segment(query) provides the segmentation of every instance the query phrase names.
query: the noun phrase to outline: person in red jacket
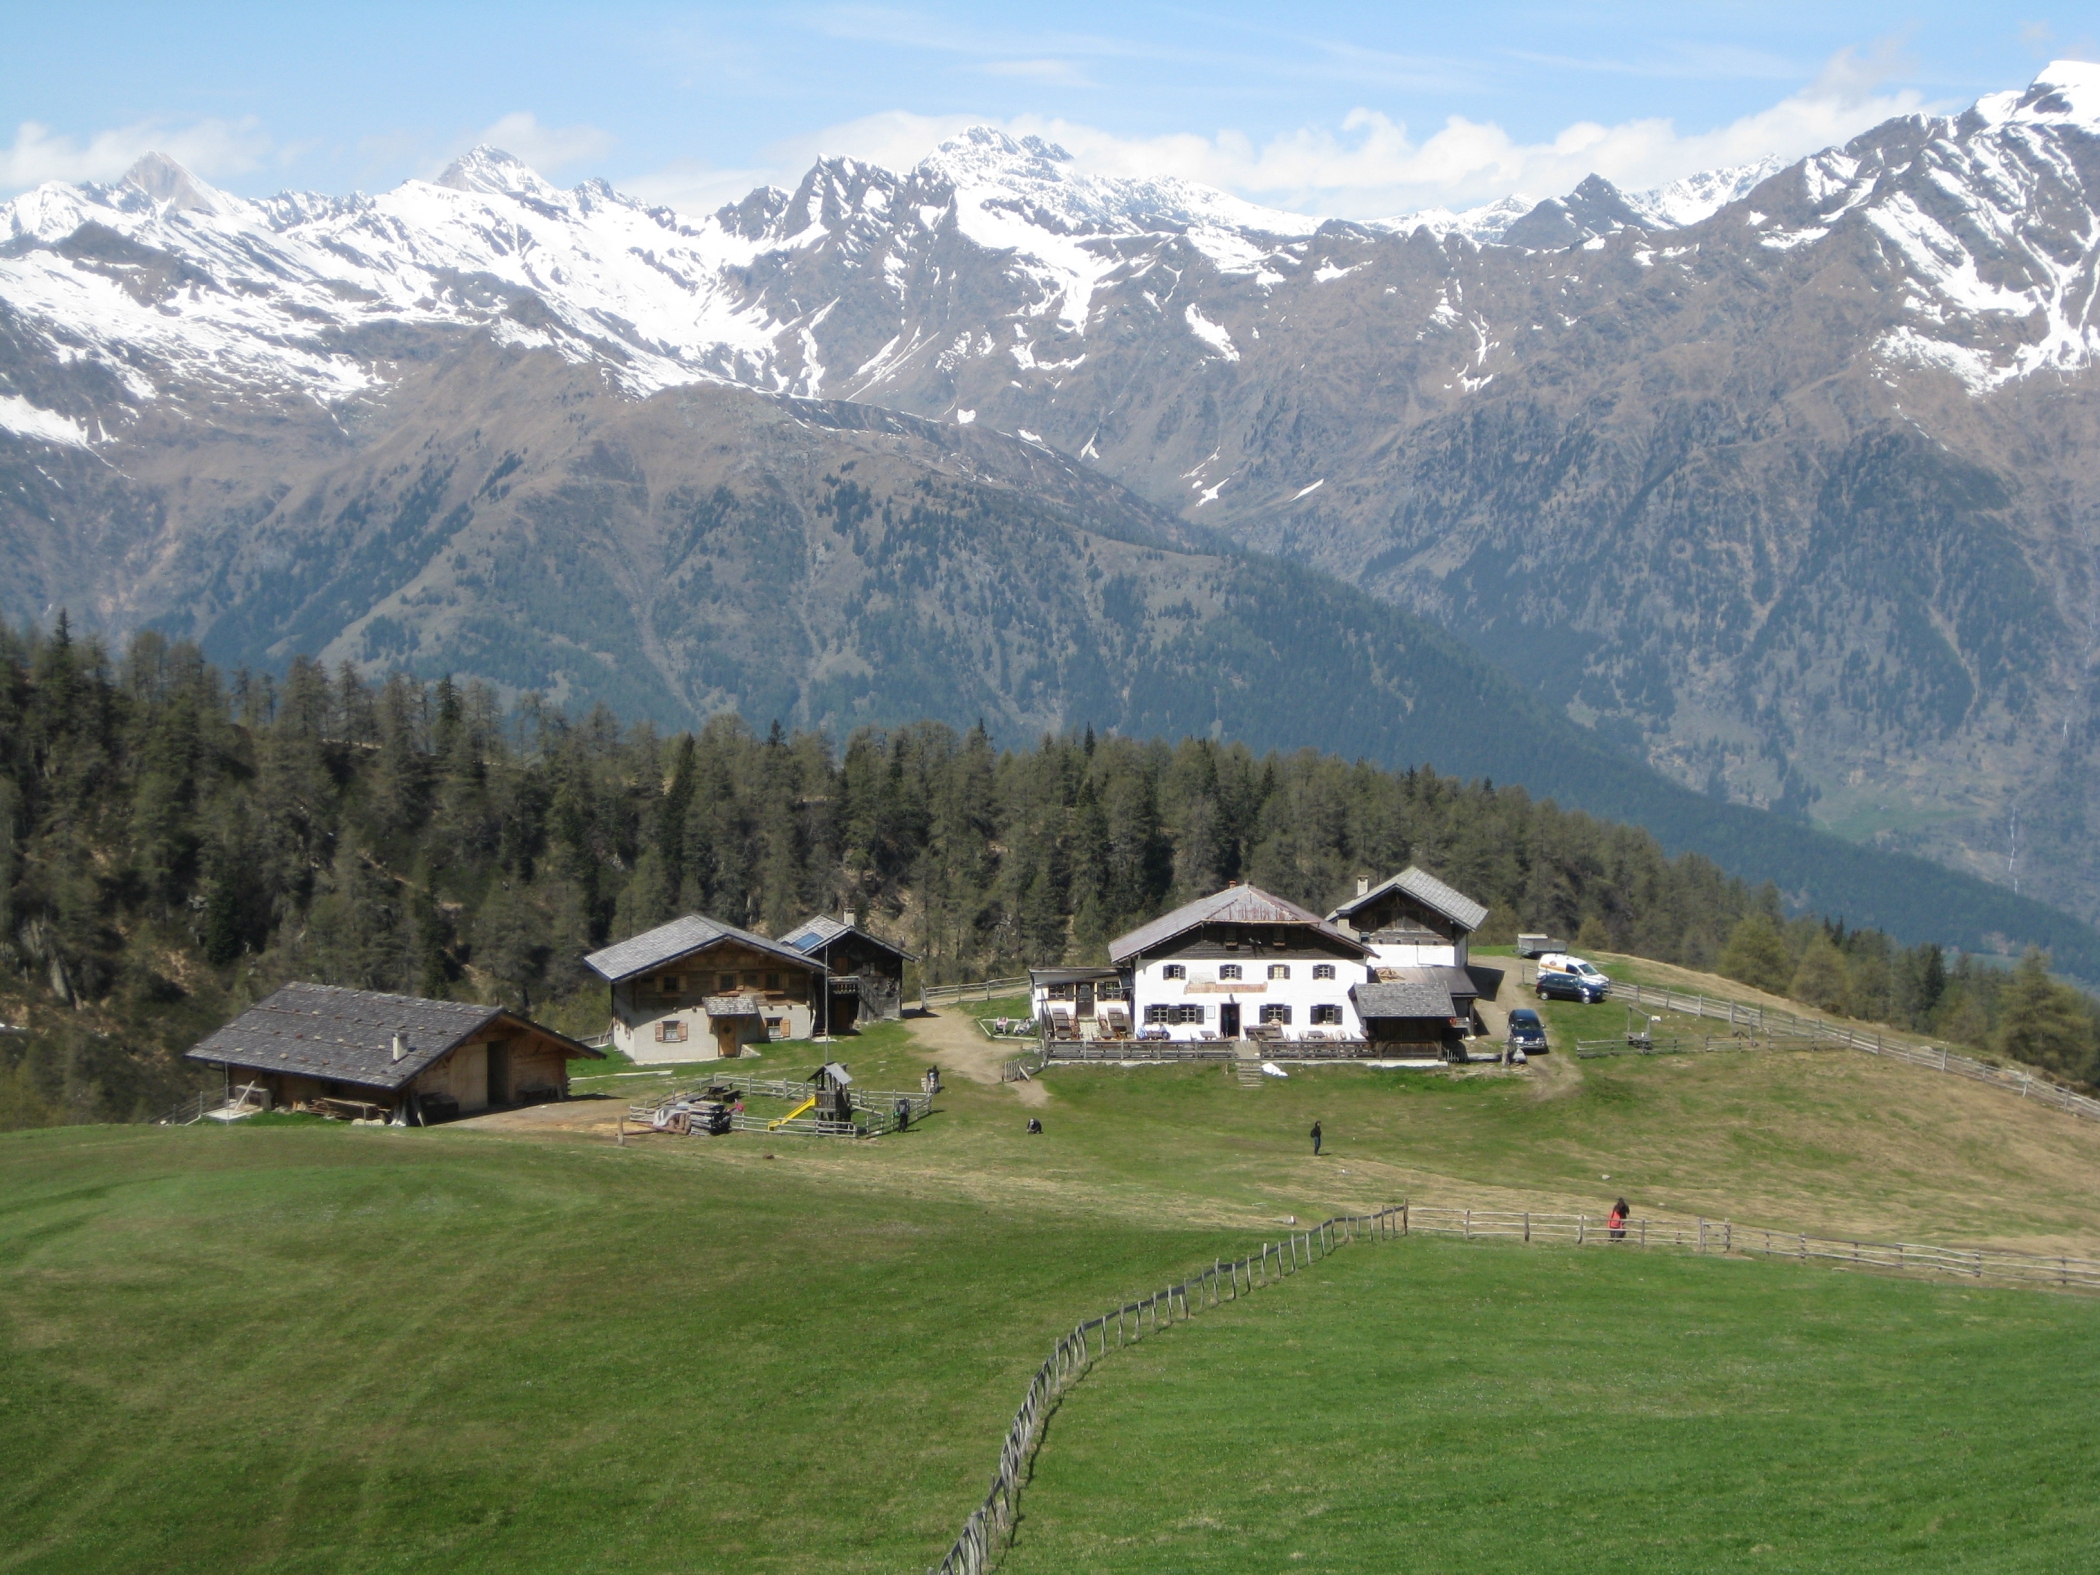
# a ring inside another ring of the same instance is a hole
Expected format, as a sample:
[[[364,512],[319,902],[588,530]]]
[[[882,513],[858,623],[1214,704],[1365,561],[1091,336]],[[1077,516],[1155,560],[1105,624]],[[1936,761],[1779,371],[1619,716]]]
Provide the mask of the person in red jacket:
[[[1610,1240],[1623,1241],[1626,1236],[1626,1222],[1630,1213],[1628,1204],[1622,1197],[1614,1204],[1608,1219]]]

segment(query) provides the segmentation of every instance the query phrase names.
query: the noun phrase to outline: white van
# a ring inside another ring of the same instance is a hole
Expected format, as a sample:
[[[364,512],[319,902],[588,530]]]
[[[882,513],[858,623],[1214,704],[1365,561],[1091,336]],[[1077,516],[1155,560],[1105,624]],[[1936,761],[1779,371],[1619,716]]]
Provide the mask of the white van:
[[[1612,981],[1592,964],[1585,960],[1563,953],[1550,953],[1537,958],[1537,967],[1540,973],[1553,972],[1571,974],[1594,986],[1603,993],[1609,994]]]

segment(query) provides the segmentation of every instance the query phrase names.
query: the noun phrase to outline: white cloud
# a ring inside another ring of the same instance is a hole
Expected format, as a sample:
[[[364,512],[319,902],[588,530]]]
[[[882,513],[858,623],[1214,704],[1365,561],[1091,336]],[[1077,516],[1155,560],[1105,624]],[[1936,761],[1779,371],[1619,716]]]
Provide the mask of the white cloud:
[[[49,127],[33,122],[20,123],[11,144],[0,150],[0,191],[18,191],[49,181],[115,181],[146,152],[162,152],[205,178],[221,178],[254,170],[269,157],[273,144],[253,116],[234,121],[209,119],[178,127],[161,121],[143,121],[94,133],[85,139],[56,134]]]
[[[1686,133],[1666,118],[1573,123],[1545,141],[1521,142],[1495,123],[1455,116],[1418,141],[1404,124],[1376,110],[1356,108],[1336,128],[1304,127],[1259,144],[1236,130],[1130,138],[1077,122],[1028,115],[994,122],[1015,135],[1040,134],[1069,148],[1082,168],[1107,175],[1184,177],[1272,206],[1323,216],[1378,217],[1432,207],[1463,207],[1518,193],[1564,193],[1594,171],[1627,190],[1642,190],[1704,170],[1747,164],[1774,153],[1791,159],[1846,140],[1883,120],[1925,107],[1918,93],[1882,86],[1892,65],[1885,53],[1863,60],[1847,49],[1832,57],[1814,82],[1769,107],[1707,131]],[[668,170],[632,184],[684,208],[683,191],[705,192],[712,207],[764,182],[791,187],[817,157],[842,155],[900,170],[911,167],[939,142],[984,119],[892,111],[847,122],[769,147],[759,168],[748,171]]]
[[[505,115],[483,130],[474,141],[512,154],[543,175],[606,155],[616,143],[613,134],[587,125],[564,127],[543,126],[530,111],[520,111]]]

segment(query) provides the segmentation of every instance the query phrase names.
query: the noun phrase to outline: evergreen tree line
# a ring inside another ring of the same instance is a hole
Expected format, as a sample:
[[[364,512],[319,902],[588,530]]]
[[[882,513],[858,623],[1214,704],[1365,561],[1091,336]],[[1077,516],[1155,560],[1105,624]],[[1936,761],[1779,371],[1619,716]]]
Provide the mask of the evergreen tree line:
[[[117,658],[60,622],[51,634],[0,629],[0,999],[0,1125],[148,1117],[198,1081],[179,1052],[286,979],[512,1004],[579,1033],[603,1027],[604,990],[582,966],[584,953],[690,910],[775,935],[811,914],[845,909],[918,955],[914,973],[931,983],[1104,958],[1108,939],[1178,903],[1239,879],[1319,910],[1414,861],[1491,906],[1482,942],[1510,941],[1521,926],[1702,969],[1723,961],[1749,981],[1798,991],[1841,976],[1831,1006],[1923,1026],[2090,1077],[2094,1021],[2082,998],[2044,979],[2048,1032],[2021,1027],[2019,996],[1999,972],[1931,950],[1932,987],[1910,983],[1917,958],[1873,932],[1783,917],[1776,893],[1753,890],[1695,854],[1669,859],[1649,834],[1535,801],[1521,789],[1303,752],[1260,756],[1231,743],[1065,735],[1002,751],[983,732],[927,723],[835,740],[724,716],[670,738],[596,708],[577,718],[532,696],[507,709],[488,687],[328,671],[301,657],[282,675],[218,672],[193,646],[145,632]]]
[[[1818,1012],[1840,1014],[1921,1032],[2089,1084],[2100,1081],[2100,1003],[2049,976],[2045,954],[2031,947],[2012,971],[1969,956],[1950,957],[1938,944],[1899,948],[1878,930],[1847,930],[1843,922],[1807,917],[1786,921],[1774,902],[1763,901],[1734,928],[1716,970],[1741,982],[1794,999]]]

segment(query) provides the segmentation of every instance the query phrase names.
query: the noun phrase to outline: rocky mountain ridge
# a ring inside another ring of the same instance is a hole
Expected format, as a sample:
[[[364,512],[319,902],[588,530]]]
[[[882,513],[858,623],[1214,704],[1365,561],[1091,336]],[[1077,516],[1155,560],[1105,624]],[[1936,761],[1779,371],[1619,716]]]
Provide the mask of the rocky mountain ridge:
[[[2100,69],[2066,62],[1955,117],[1908,116],[1785,169],[1755,166],[1632,197],[1594,179],[1552,202],[1367,224],[1305,221],[1181,182],[1091,178],[1049,144],[973,131],[902,174],[839,159],[699,220],[637,202],[596,181],[565,192],[490,149],[381,197],[236,199],[153,159],[115,187],[40,187],[0,209],[0,427],[13,435],[17,617],[85,596],[112,626],[150,616],[230,629],[236,603],[200,603],[182,565],[274,510],[267,474],[327,463],[400,426],[422,369],[562,362],[630,401],[709,382],[886,407],[1069,454],[1196,527],[1323,570],[1445,624],[1573,717],[1698,790],[1832,823],[2100,913],[2087,784],[2100,742],[2089,699],[2100,517],[2091,423],[2100,165]],[[95,514],[38,479],[59,451],[159,480],[145,515]],[[339,617],[329,638],[356,655],[381,596]],[[203,446],[219,476],[184,480],[171,459]],[[467,340],[526,358],[475,357]]]

